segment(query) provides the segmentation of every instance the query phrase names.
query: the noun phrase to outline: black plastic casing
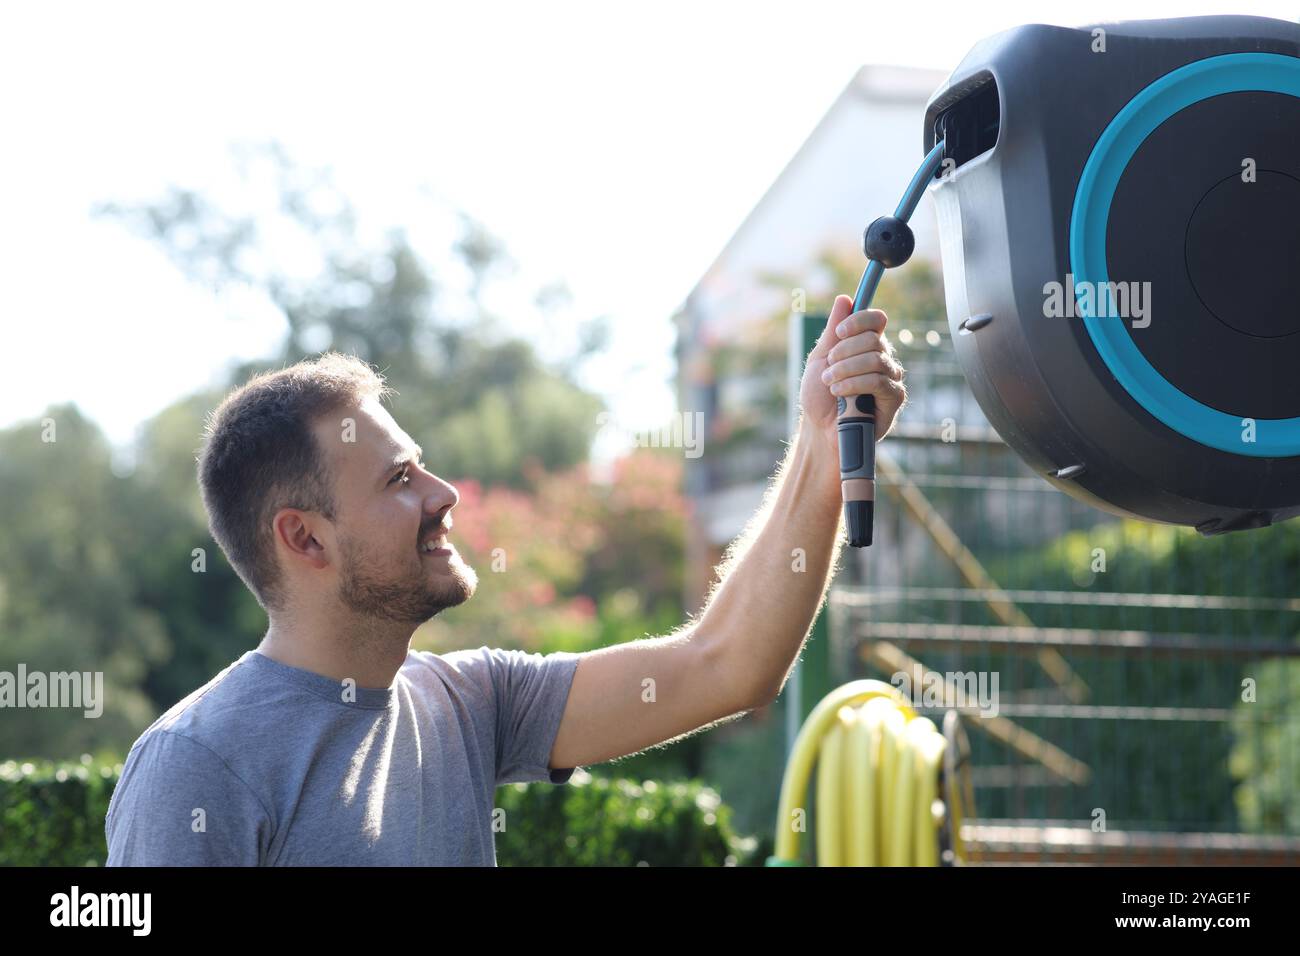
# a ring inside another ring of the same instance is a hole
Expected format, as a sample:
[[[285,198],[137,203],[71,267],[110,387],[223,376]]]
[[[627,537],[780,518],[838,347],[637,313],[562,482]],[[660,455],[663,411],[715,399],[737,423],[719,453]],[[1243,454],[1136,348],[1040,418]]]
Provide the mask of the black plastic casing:
[[[1083,167],[1103,130],[1135,94],[1163,75],[1193,61],[1230,52],[1268,52],[1300,57],[1300,25],[1259,17],[1225,16],[1097,24],[1076,29],[1028,24],[991,37],[976,45],[927,104],[922,145],[927,153],[941,135],[956,166],[929,188],[938,213],[949,321],[958,360],[986,417],[1008,444],[1037,472],[1065,493],[1113,514],[1198,527],[1205,534],[1261,526],[1300,514],[1300,457],[1266,458],[1224,452],[1183,436],[1154,417],[1128,394],[1098,356],[1081,318],[1045,318],[1044,284],[1064,281],[1070,271],[1069,228],[1075,193]],[[1287,173],[1300,179],[1300,128],[1290,131],[1295,140]],[[981,313],[993,316],[975,332],[963,330],[964,321]],[[1300,390],[1300,368],[1290,380],[1266,383],[1267,387]],[[1105,30],[1105,53],[1093,52],[1094,29]],[[1157,235],[1148,241],[1184,243],[1184,236]],[[1187,341],[1185,348],[1214,349],[1214,341]],[[1251,375],[1251,369],[1224,369],[1224,375]],[[1298,334],[1284,345],[1300,349]]]

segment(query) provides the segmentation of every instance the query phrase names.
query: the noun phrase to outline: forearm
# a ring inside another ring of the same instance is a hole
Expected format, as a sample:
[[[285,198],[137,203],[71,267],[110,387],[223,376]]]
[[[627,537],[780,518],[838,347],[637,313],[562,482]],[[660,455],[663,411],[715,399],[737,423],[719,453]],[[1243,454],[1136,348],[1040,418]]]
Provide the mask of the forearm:
[[[798,655],[825,596],[842,544],[838,461],[831,460],[821,445],[808,441],[801,428],[769,486],[761,507],[729,548],[717,570],[715,582],[694,629],[697,640],[708,641],[726,687],[732,688],[743,706],[755,706],[775,698]]]

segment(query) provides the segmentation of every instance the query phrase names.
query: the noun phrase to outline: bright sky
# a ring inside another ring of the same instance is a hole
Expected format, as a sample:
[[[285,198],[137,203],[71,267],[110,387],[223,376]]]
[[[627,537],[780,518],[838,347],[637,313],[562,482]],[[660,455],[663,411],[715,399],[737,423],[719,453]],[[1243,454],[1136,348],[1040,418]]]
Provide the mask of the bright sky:
[[[555,335],[533,325],[522,306],[542,284],[563,279],[574,293],[573,317],[611,316],[613,350],[587,383],[607,396],[620,423],[655,428],[672,410],[672,313],[854,73],[865,62],[952,69],[978,39],[1023,22],[1083,23],[1229,12],[1295,19],[1294,3],[1117,2],[856,3],[658,2],[651,4],[597,3],[324,4],[230,3],[9,5],[0,17],[0,293],[4,374],[0,376],[0,426],[37,415],[50,403],[73,400],[118,442],[130,440],[136,425],[179,396],[210,381],[232,360],[266,355],[285,330],[277,315],[245,311],[187,284],[157,249],[117,225],[90,219],[92,202],[157,198],[170,182],[204,191],[230,177],[229,143],[277,139],[304,165],[329,166],[369,222],[406,225],[435,243],[459,208],[501,237],[520,267],[490,302],[547,354]]]

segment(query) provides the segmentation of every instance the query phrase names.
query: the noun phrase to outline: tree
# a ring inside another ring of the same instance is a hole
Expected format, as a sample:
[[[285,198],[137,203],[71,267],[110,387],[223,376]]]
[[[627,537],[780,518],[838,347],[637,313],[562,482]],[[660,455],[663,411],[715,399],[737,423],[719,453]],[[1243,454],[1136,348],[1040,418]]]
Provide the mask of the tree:
[[[135,521],[149,511],[131,483],[112,473],[109,448],[100,431],[73,404],[49,408],[40,420],[0,430],[0,525],[6,530],[0,537],[0,670],[16,676],[21,664],[28,673],[76,672],[102,675],[102,715],[87,718],[86,708],[46,707],[28,710],[5,709],[0,725],[0,754],[75,756],[116,744],[152,717],[152,705],[138,687],[149,669],[164,660],[169,650],[166,624],[159,614],[137,602],[132,553],[121,546]]]
[[[236,166],[250,194],[267,183],[279,199],[275,215],[234,211],[194,191],[173,186],[163,198],[142,205],[100,204],[97,213],[121,222],[162,249],[189,279],[210,287],[237,285],[258,291],[284,316],[287,332],[282,349],[268,361],[249,363],[235,370],[231,385],[264,368],[274,368],[329,349],[355,354],[380,368],[401,396],[396,407],[403,426],[430,451],[429,462],[440,473],[523,487],[526,461],[535,460],[547,469],[564,469],[587,459],[602,402],[573,383],[575,368],[600,352],[603,325],[598,321],[584,325],[577,353],[557,368],[546,367],[528,342],[506,338],[482,304],[483,287],[508,264],[503,245],[472,219],[462,217],[464,233],[455,250],[471,274],[470,307],[458,308],[442,301],[437,277],[400,228],[389,229],[382,244],[370,249],[361,240],[356,211],[325,170],[306,169],[293,163],[278,144],[236,150]],[[291,271],[278,250],[292,248],[310,264]],[[551,307],[562,293],[555,284],[539,292],[539,310]]]

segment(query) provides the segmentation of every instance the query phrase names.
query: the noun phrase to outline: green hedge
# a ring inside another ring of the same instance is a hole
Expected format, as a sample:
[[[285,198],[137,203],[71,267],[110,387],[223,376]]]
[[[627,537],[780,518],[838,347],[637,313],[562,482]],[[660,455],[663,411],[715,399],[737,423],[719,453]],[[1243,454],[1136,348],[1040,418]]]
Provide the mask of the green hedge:
[[[104,832],[104,821],[111,795],[121,769],[120,765],[96,764],[87,755],[78,763],[23,762],[7,761],[0,764],[0,866],[69,866],[102,865],[107,854]]]
[[[513,784],[498,789],[495,822],[499,865],[581,866],[596,865],[756,865],[761,849],[753,838],[740,838],[731,827],[731,809],[722,804],[716,792],[698,781],[668,783],[596,778],[579,769],[565,786]],[[103,821],[122,765],[99,764],[86,757],[79,763],[0,762],[0,866],[104,865],[107,854]]]
[[[760,862],[757,840],[738,836],[731,825],[731,808],[722,803],[716,791],[698,781],[665,783],[651,780],[638,783],[625,779],[603,779],[577,770],[567,786],[512,784],[497,789],[495,822],[498,865],[540,866],[645,865],[696,866],[752,865]]]

